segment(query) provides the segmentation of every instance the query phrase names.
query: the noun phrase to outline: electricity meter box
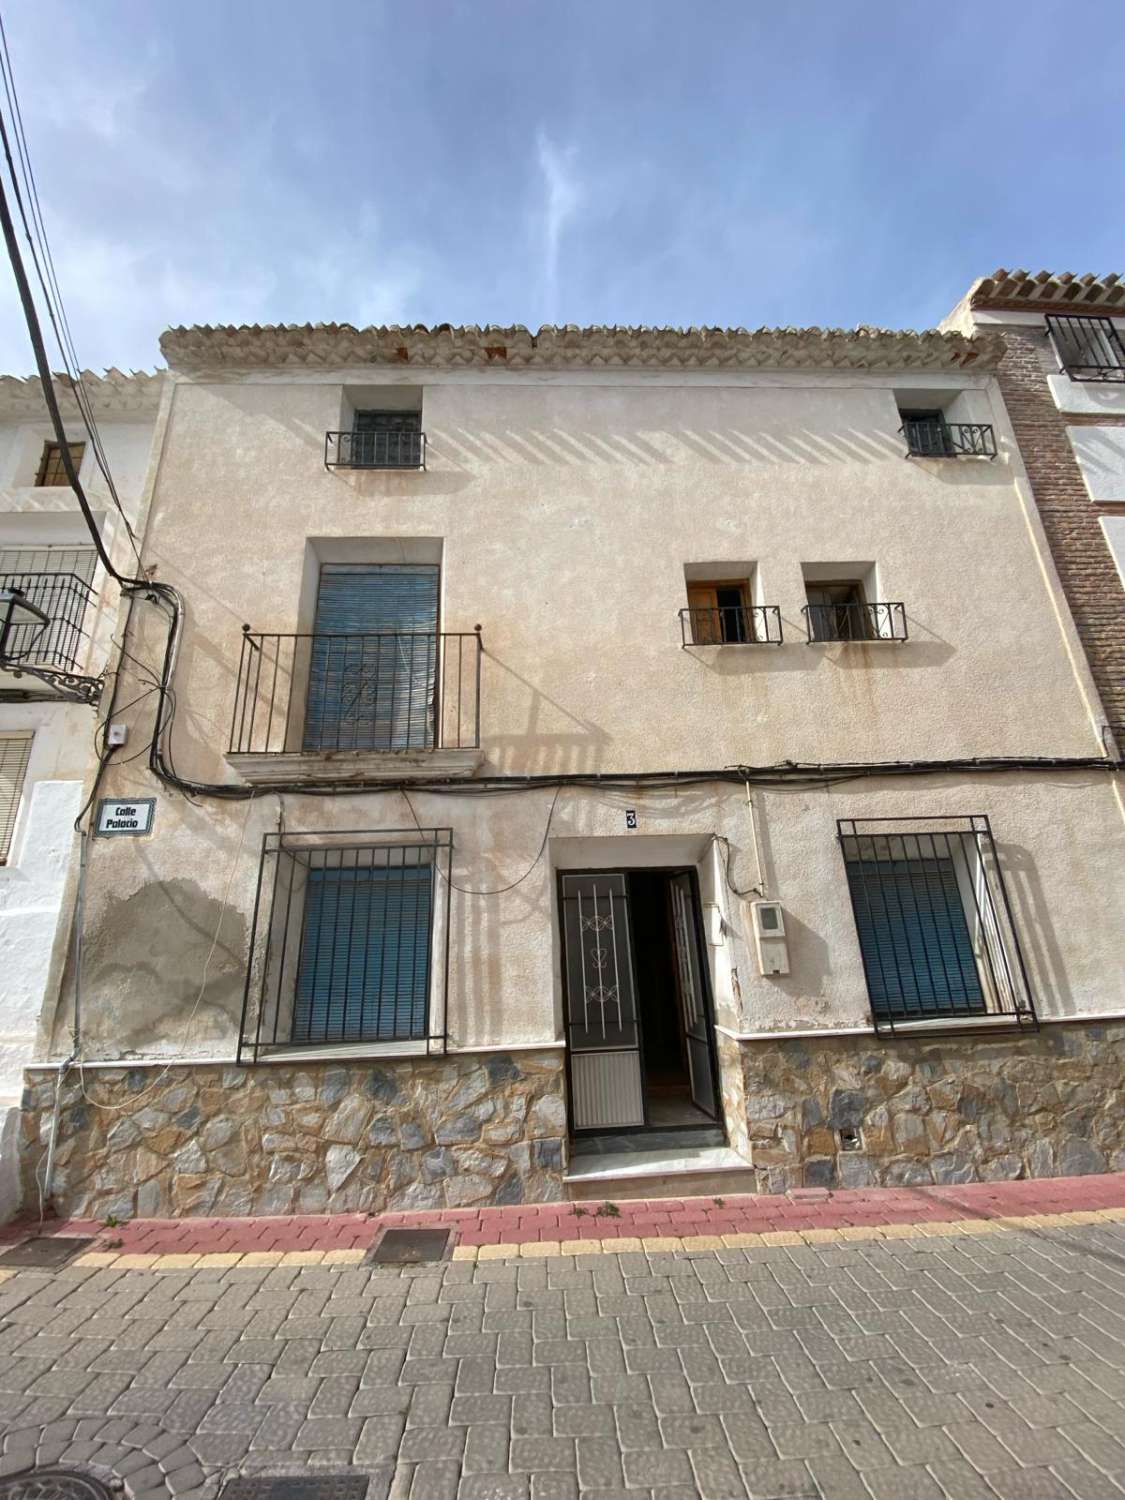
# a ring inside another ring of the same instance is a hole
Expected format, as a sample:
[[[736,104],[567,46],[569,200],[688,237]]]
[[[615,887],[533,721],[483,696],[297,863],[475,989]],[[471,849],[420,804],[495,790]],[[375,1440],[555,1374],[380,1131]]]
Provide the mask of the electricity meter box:
[[[755,901],[750,904],[753,934],[759,970],[763,976],[788,975],[790,971],[787,940],[785,932],[783,912],[780,903],[769,901]]]

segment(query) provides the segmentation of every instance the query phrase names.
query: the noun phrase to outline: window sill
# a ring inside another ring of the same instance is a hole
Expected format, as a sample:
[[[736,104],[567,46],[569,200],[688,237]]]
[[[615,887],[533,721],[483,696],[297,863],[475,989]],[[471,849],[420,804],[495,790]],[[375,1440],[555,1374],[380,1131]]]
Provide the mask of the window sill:
[[[980,1015],[968,1014],[943,1016],[925,1020],[903,1020],[875,1019],[875,1034],[884,1038],[950,1033],[962,1033],[1019,1032],[1038,1029],[1039,1021],[1032,1013],[1014,1013]]]
[[[304,752],[227,752],[227,763],[251,784],[266,786],[299,782],[344,784],[377,781],[395,782],[410,779],[470,777],[483,762],[483,751],[474,749],[419,749]]]
[[[441,1050],[433,1050],[425,1038],[398,1042],[335,1042],[259,1049],[257,1057],[251,1060],[259,1063],[278,1064],[336,1060],[395,1058],[419,1058],[444,1055]]]

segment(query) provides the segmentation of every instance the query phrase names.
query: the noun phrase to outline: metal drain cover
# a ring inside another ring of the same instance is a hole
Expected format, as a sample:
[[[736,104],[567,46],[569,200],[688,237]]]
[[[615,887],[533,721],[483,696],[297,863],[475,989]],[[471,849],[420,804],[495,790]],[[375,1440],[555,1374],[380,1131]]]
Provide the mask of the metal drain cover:
[[[59,1469],[43,1468],[0,1479],[0,1500],[118,1500],[108,1486],[87,1474]]]
[[[278,1476],[232,1479],[220,1491],[220,1500],[363,1500],[368,1486],[368,1476],[363,1474],[342,1474],[311,1477],[294,1477]]]
[[[366,1258],[366,1263],[380,1265],[410,1265],[444,1260],[449,1255],[453,1230],[447,1229],[386,1228]]]
[[[0,1267],[16,1267],[50,1269],[61,1267],[81,1251],[93,1244],[93,1237],[55,1236],[32,1236],[0,1254]]]

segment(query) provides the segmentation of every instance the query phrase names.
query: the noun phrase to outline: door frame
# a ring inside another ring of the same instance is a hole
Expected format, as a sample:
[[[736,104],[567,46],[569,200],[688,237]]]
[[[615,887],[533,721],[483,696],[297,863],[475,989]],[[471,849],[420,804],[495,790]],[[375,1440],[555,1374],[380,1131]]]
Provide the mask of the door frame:
[[[617,1135],[626,1136],[655,1129],[674,1131],[709,1127],[683,1126],[654,1127],[650,1121],[647,1091],[644,1085],[643,1050],[644,1037],[641,996],[638,988],[632,925],[630,921],[630,966],[636,1005],[636,1021],[641,1069],[643,1125],[598,1127],[574,1130],[572,1112],[571,1057],[569,1015],[569,998],[563,900],[563,876],[622,875],[628,883],[630,875],[642,873],[667,875],[688,874],[692,896],[693,926],[715,1096],[715,1126],[726,1132],[717,1046],[712,979],[704,936],[701,893],[698,866],[678,864],[593,867],[556,869],[556,909],[559,920],[559,943],[563,1009],[564,1057],[568,1138]]]

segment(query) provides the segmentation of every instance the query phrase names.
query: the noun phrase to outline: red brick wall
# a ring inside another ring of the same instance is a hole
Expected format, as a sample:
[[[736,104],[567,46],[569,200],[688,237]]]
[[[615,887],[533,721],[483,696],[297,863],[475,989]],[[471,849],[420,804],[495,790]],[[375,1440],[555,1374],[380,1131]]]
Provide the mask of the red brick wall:
[[[1043,360],[1044,334],[1040,328],[1005,328],[1008,351],[999,369],[999,382],[1056,566],[1109,721],[1120,748],[1125,752],[1125,593],[1100,522],[1102,514],[1120,513],[1125,507],[1092,502],[1067,435],[1067,426],[1114,422],[1112,418],[1069,417],[1058,410],[1049,389]]]

